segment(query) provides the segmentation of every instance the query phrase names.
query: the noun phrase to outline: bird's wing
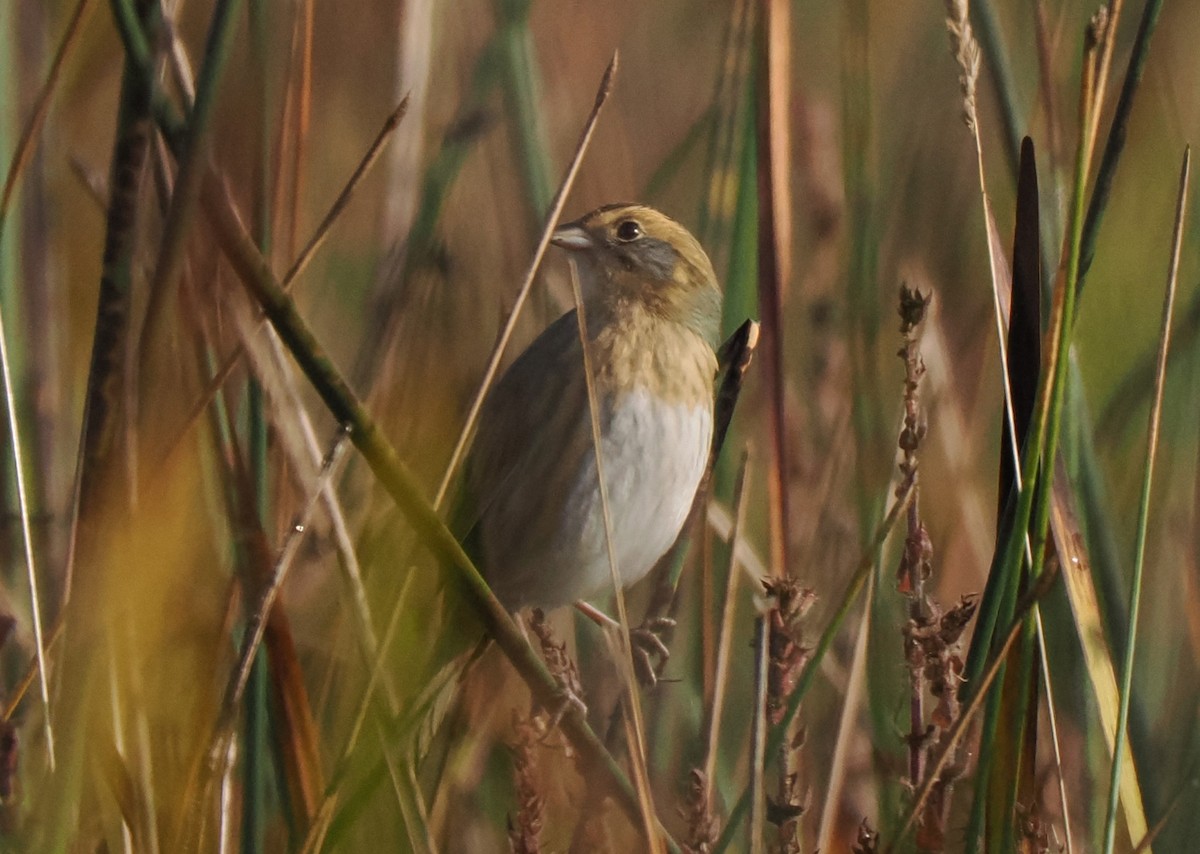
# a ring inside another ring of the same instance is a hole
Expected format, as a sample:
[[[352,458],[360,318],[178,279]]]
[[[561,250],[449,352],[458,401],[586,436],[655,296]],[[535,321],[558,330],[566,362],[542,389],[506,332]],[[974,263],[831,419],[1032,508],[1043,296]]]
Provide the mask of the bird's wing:
[[[475,526],[486,513],[503,513],[505,524],[516,526],[533,542],[553,530],[553,513],[547,511],[547,502],[561,501],[576,476],[579,462],[590,448],[590,434],[587,428],[587,396],[575,310],[569,312],[550,325],[515,361],[496,384],[482,407],[477,434],[464,468],[464,482],[453,526],[470,548]]]

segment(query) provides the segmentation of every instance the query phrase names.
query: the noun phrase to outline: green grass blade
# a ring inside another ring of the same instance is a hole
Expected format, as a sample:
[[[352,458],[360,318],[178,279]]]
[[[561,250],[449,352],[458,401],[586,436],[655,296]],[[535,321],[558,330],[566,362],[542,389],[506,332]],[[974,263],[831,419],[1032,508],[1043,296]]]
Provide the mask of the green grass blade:
[[[1081,240],[1078,288],[1082,289],[1086,275],[1094,258],[1100,223],[1106,210],[1117,168],[1128,134],[1128,124],[1137,91],[1144,72],[1150,41],[1156,27],[1163,0],[1147,0],[1135,39],[1125,77],[1115,110],[1113,120],[1097,174]]]
[[[1121,675],[1119,715],[1109,783],[1103,852],[1112,854],[1115,841],[1121,774],[1126,740],[1125,731],[1128,724],[1133,671],[1149,518],[1149,506],[1161,419],[1175,297],[1190,173],[1190,146],[1185,151],[1181,170],[1179,192],[1167,285],[1164,301],[1153,402],[1148,429],[1147,446],[1139,504],[1133,569],[1130,591],[1130,610]]]

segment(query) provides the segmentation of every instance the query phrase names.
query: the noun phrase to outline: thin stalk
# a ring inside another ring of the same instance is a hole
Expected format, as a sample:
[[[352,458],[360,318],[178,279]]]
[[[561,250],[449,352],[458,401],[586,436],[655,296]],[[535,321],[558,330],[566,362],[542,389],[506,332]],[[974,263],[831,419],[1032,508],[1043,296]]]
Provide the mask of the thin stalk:
[[[234,816],[234,796],[233,773],[235,744],[230,743],[229,752],[222,760],[222,767],[225,769],[220,778],[218,815],[217,819],[218,849],[218,854],[229,854],[232,850],[232,839]]]
[[[33,625],[38,679],[44,718],[49,770],[53,773],[56,763],[54,733],[46,671],[46,644],[42,621],[37,570],[33,548],[28,495],[25,477],[16,400],[4,320],[0,315],[0,367],[11,442],[25,565],[30,594],[31,617]],[[3,240],[4,227],[18,181],[32,157],[65,61],[75,44],[86,14],[90,8],[91,0],[80,0],[72,14],[32,113],[22,131],[11,159],[0,201],[0,240]]]
[[[78,37],[87,14],[91,10],[92,0],[79,0],[70,18],[34,107],[21,133],[10,162],[0,199],[0,236],[3,231],[19,179],[32,158],[49,109],[51,99],[56,89],[67,59],[79,41]]]
[[[1093,98],[1094,102],[1092,110],[1097,119],[1102,111],[1116,40],[1117,30],[1119,26],[1123,0],[1109,0],[1103,8],[1105,21],[1100,35],[1099,52],[1097,59],[1096,84]],[[1091,126],[1087,144],[1089,150],[1094,150],[1100,122],[1096,121]]]
[[[344,211],[354,193],[375,164],[387,143],[406,115],[409,107],[409,98],[405,96],[385,120],[379,131],[322,220],[283,278],[282,285],[287,290],[303,272],[326,240],[334,224]]]
[[[310,416],[301,399],[293,368],[273,329],[269,334],[271,365],[255,367],[261,378],[273,369],[281,378],[281,389],[267,389],[282,394],[277,404],[276,426],[280,428],[280,434],[286,436],[281,422],[295,421],[301,435],[292,447],[285,441],[284,449],[292,466],[309,482],[320,479],[323,461],[337,454],[347,444],[344,434],[339,432],[330,449],[323,452]],[[337,552],[337,562],[354,606],[355,638],[364,664],[370,666],[378,660],[378,644],[361,570],[345,513],[333,483],[327,477],[323,482],[321,504],[332,529],[331,538]],[[393,710],[399,706],[390,683],[385,682],[383,686],[389,706]]]
[[[1096,46],[1089,35],[1083,58],[1083,74],[1080,102],[1080,137],[1076,160],[1075,182],[1072,199],[1065,279],[1055,295],[1055,316],[1051,319],[1052,344],[1047,371],[1050,381],[1045,419],[1044,475],[1036,484],[1037,499],[1032,542],[1035,546],[1030,577],[1037,579],[1042,571],[1047,551],[1042,546],[1047,538],[1052,501],[1053,470],[1063,424],[1063,408],[1070,364],[1071,333],[1074,323],[1080,265],[1080,251],[1084,218],[1084,197],[1092,160],[1093,125],[1098,118],[1094,96],[1096,67],[1093,58]],[[1033,483],[1027,476],[1026,483]]]
[[[745,517],[745,496],[748,480],[749,449],[745,449],[742,454],[735,483],[733,512],[734,521],[730,536],[729,561],[727,567],[725,594],[722,603],[722,617],[718,634],[713,679],[713,691],[711,704],[706,710],[706,724],[701,728],[705,736],[705,750],[703,766],[705,793],[707,798],[711,796],[712,782],[715,776],[721,722],[728,679],[728,670],[733,632],[733,622],[736,605],[737,582],[740,572],[737,561],[737,550],[735,546],[740,536]]]
[[[966,827],[963,854],[974,854],[979,851],[985,830],[989,802],[988,793],[993,775],[992,770],[996,760],[995,746],[1001,711],[1000,692],[999,688],[988,695],[978,739],[979,753],[975,769],[976,784]],[[999,687],[1007,683],[1007,645],[1004,658],[995,661],[995,682]],[[977,695],[970,695],[973,703],[981,698]],[[998,805],[992,805],[993,809],[999,809]],[[1010,646],[1015,637],[1008,642]]]
[[[125,50],[127,60],[136,68],[140,76],[144,76],[150,72],[153,61],[153,53],[138,11],[135,7],[135,0],[110,0],[115,22]]]
[[[367,715],[375,699],[375,690],[380,682],[386,680],[383,656],[378,650],[371,663],[368,685],[364,688],[338,767],[344,766],[356,746],[366,720]],[[377,646],[377,650],[386,649],[398,626],[399,619],[408,603],[407,597],[416,573],[408,572],[403,578],[397,596],[391,620],[385,628],[383,645]]]
[[[408,100],[404,99],[386,119],[383,126],[301,252],[296,257],[281,283],[283,290],[289,290],[327,239],[332,227],[347,207],[352,195],[377,161],[384,147],[407,112]],[[233,351],[215,373],[189,413],[177,438],[168,444],[168,453],[181,446],[184,438],[201,417],[220,387],[226,382],[246,352],[244,341],[239,341]],[[258,325],[266,322],[265,317]]]
[[[1162,318],[1153,403],[1149,419],[1145,467],[1139,504],[1133,571],[1130,590],[1130,609],[1124,657],[1122,663],[1119,713],[1109,783],[1103,852],[1112,854],[1115,838],[1122,766],[1124,756],[1131,695],[1133,670],[1149,517],[1149,508],[1155,460],[1159,437],[1174,307],[1190,173],[1190,145],[1185,150],[1181,170],[1172,246]]]
[[[1045,634],[1040,605],[1034,607],[1034,615],[1037,625],[1037,636],[1042,665],[1041,670],[1043,679],[1042,685],[1046,698],[1046,707],[1054,759],[1054,769],[1058,784],[1059,803],[1062,815],[1062,825],[1064,832],[1065,854],[1073,854],[1073,847],[1069,801],[1063,767],[1063,762],[1054,694]]]
[[[577,175],[583,156],[589,145],[601,111],[610,94],[618,65],[618,54],[614,53],[605,71],[591,111],[581,133],[571,162],[562,183],[553,198],[534,254],[505,325],[494,347],[482,380],[473,400],[466,419],[435,495],[434,508],[439,510],[461,462],[484,400],[493,382],[505,349],[518,321],[520,312],[528,296],[569,192]]]
[[[20,704],[38,677],[40,670],[37,657],[35,652],[22,676],[12,688],[0,712],[0,722],[9,722],[12,718]],[[63,634],[64,621],[61,613],[52,625],[47,638],[45,647],[47,655],[53,650]]]
[[[596,388],[596,374],[590,351],[590,338],[587,325],[586,311],[578,276],[573,266],[571,280],[582,353],[584,374],[587,391],[594,458],[599,489],[606,550],[618,618],[620,643],[616,662],[623,679],[623,700],[633,737],[629,747],[630,759],[647,837],[653,854],[658,854],[663,849],[655,827],[656,822],[645,758],[645,726],[637,689],[629,622],[613,536],[609,497],[602,452],[603,438],[600,424],[601,410]]]
[[[838,728],[831,760],[829,780],[825,788],[816,845],[816,851],[831,851],[834,830],[842,803],[842,794],[847,774],[847,757],[855,743],[857,724],[867,677],[867,662],[869,653],[871,617],[875,595],[875,574],[870,574],[862,614],[852,656],[844,700],[838,723]]]
[[[414,854],[435,854],[437,848],[429,822],[428,810],[421,793],[420,785],[416,778],[416,763],[406,762],[403,767],[399,766],[394,755],[395,746],[389,743],[382,724],[377,722],[377,733],[380,743],[380,751],[383,755],[393,787],[396,800],[402,815],[410,851]]]
[[[1011,175],[1015,177],[1018,172],[1018,158],[1026,111],[1019,102],[1018,87],[1000,32],[1000,25],[990,0],[976,0],[971,6],[973,22],[978,29],[985,59],[992,77],[999,104],[1004,133],[1006,161]]]
[[[1002,380],[1004,414],[1007,422],[1014,468],[1019,469],[1020,450],[1018,444],[1012,390],[1008,370],[1009,364],[1004,306],[1005,298],[1000,284],[1008,277],[1003,269],[1003,254],[999,246],[988,194],[976,94],[980,57],[980,50],[971,26],[968,6],[965,0],[948,0],[947,5],[947,28],[950,35],[952,52],[959,67],[959,80],[962,97],[963,117],[973,143],[988,254],[991,290],[1000,359],[999,363]],[[995,23],[989,7],[979,15],[991,26]],[[1016,489],[1021,489],[1019,476]]]
[[[288,530],[279,551],[269,578],[261,591],[248,621],[237,662],[229,678],[222,703],[222,721],[217,724],[218,733],[232,726],[238,705],[244,695],[253,664],[266,632],[267,620],[298,553],[314,509],[340,467],[340,461],[346,448],[345,443],[336,443],[322,463],[320,472],[295,522]],[[218,745],[214,738],[214,750]]]
[[[756,106],[758,214],[758,292],[762,329],[762,366],[768,399],[768,429],[770,444],[768,475],[768,508],[771,576],[781,579],[790,573],[787,429],[785,403],[783,292],[791,278],[791,210],[787,159],[789,152],[790,4],[784,0],[765,0],[760,24],[760,48],[757,66]]]
[[[173,287],[183,266],[185,242],[191,227],[208,161],[205,155],[207,136],[219,86],[231,52],[233,40],[244,0],[219,0],[213,15],[205,51],[205,60],[196,85],[196,97],[189,114],[186,137],[182,150],[174,151],[178,164],[178,173],[171,202],[164,225],[158,258],[150,291],[152,300],[163,300]],[[150,307],[147,312],[154,316]]]
[[[817,670],[837,636],[842,625],[875,567],[877,556],[890,533],[904,513],[912,496],[912,482],[904,485],[896,497],[896,502],[876,530],[871,542],[864,550],[857,567],[837,608],[814,648],[797,681],[782,719],[769,733],[766,748],[772,754],[777,753],[784,742],[790,725],[797,713],[804,697],[815,678]],[[729,848],[737,825],[744,817],[750,804],[750,792],[748,788],[743,790],[729,813],[729,818],[712,854],[720,854]]]
[[[122,416],[126,397],[126,371],[130,334],[131,294],[136,236],[144,215],[140,195],[153,133],[152,111],[154,80],[149,59],[143,64],[125,56],[114,146],[109,175],[110,196],[105,226],[105,240],[76,469],[76,488],[64,586],[64,609],[69,608],[75,638],[104,633],[103,615],[94,607],[104,576],[96,562],[103,559],[106,529],[119,530],[127,516],[131,490],[123,452],[127,438]],[[81,741],[87,728],[87,703],[61,705],[57,727],[70,747],[61,754],[56,776],[60,782],[59,797],[46,808],[61,814],[43,841],[45,850],[65,850],[73,822],[67,815],[80,798],[85,777],[96,758]],[[61,654],[56,672],[59,683],[86,693],[99,677],[88,650],[77,648]],[[148,31],[157,32],[157,3],[134,8],[128,0],[113,0],[128,11],[144,44],[142,11]],[[76,561],[90,570],[74,574]],[[71,599],[82,604],[71,608]]]
[[[765,616],[761,614],[756,619],[753,645],[755,665],[755,696],[752,737],[752,747],[748,793],[751,805],[749,828],[750,851],[754,854],[760,854],[764,851],[766,818],[765,763],[768,726],[766,709],[769,657],[768,645],[769,635]],[[735,822],[732,812],[724,836],[728,835]],[[718,841],[718,851],[725,847]]]
[[[245,711],[242,723],[241,756],[242,754],[240,805],[240,850],[246,854],[256,854],[264,850],[267,820],[266,809],[269,776],[269,761],[267,743],[270,736],[270,726],[267,713],[268,693],[268,681],[266,676],[267,658],[264,653],[252,657],[244,694]],[[233,757],[238,743],[231,735],[228,739],[221,739],[217,745],[219,751],[218,760]],[[219,779],[225,779],[225,769],[216,764],[221,770]]]
[[[1026,761],[1036,754],[1036,720],[1032,733],[1029,728],[1029,714],[1035,703],[1039,681],[1034,672],[1045,668],[1038,654],[1036,612],[1031,610],[1024,622],[1012,678],[996,694],[1005,694],[997,705],[1005,717],[1005,736],[1002,743],[1013,751],[1006,756],[993,748],[994,757],[1001,760],[1001,771],[987,782],[994,796],[989,797],[990,841],[987,850],[1013,851],[1017,848],[1016,836],[1018,823],[1015,819],[1017,803],[1023,796],[1029,804],[1033,770]]]
[[[16,402],[11,373],[9,353],[3,316],[0,314],[0,372],[2,376],[4,397],[12,450],[12,462],[16,482],[24,560],[29,587],[31,615],[33,626],[40,693],[44,718],[48,765],[51,772],[55,769],[55,745],[50,702],[46,673],[46,645],[43,633],[37,569],[33,548],[33,541]]]
[[[268,657],[258,651],[266,619],[262,619],[256,629],[249,624],[242,643],[253,650],[235,670],[246,690],[233,704],[223,707],[218,720],[227,719],[232,741],[232,724],[238,705],[244,705],[243,728],[242,850],[250,854],[265,850],[268,804],[272,770],[268,759],[275,736],[268,704],[269,679],[281,677],[268,671]],[[203,126],[196,121],[210,113],[215,98],[210,56],[202,68],[189,126],[189,142],[180,162],[171,209],[168,213],[151,300],[163,300],[175,283],[169,265],[173,256],[182,259],[184,234],[179,224],[192,220],[205,168],[201,147]],[[266,13],[264,0],[250,0],[251,67],[258,82],[257,165],[253,191],[253,228],[259,252],[270,258],[272,239],[270,193],[270,142],[266,63]],[[256,377],[251,376],[247,388],[249,468],[257,521],[266,531],[270,514],[269,443],[265,391]],[[215,12],[209,44],[221,29],[217,19],[232,4],[225,2]],[[228,752],[220,738],[216,738],[214,763]],[[248,583],[242,592],[247,605],[256,588]],[[268,598],[276,587],[268,580],[265,593]],[[231,34],[233,30],[230,17],[224,27]]]
[[[1163,0],[1147,0],[1144,5],[1091,196],[1080,251],[1081,260],[1077,289],[1081,292],[1094,256],[1097,237],[1129,130],[1129,120],[1148,56],[1150,41],[1160,16]],[[1114,591],[1121,586],[1101,480],[1091,443],[1092,430],[1086,420],[1080,424],[1077,475],[1090,523],[1087,527],[1087,538],[1095,576],[1102,595],[1106,634],[1112,644],[1126,633],[1124,608]],[[990,6],[990,0],[976,0],[973,12],[984,43],[984,57],[993,72],[1006,125],[1015,126],[1017,113],[1014,107],[1012,77]],[[1135,411],[1137,401],[1153,387],[1153,357],[1129,372],[1118,394],[1114,395],[1105,411],[1097,421],[1096,435],[1112,436],[1116,432],[1111,426],[1113,412],[1126,413]],[[1132,736],[1147,735],[1147,727],[1138,725],[1141,716],[1136,702],[1132,711]],[[1189,324],[1180,334],[1194,337],[1193,315],[1200,317],[1200,303],[1198,299],[1189,313]],[[1019,138],[1011,132],[1008,136],[1008,155],[1015,165]],[[1047,236],[1058,232],[1052,227],[1043,230],[1043,259],[1048,259]],[[1078,381],[1073,376],[1071,395],[1078,395]],[[1054,268],[1043,260],[1044,270],[1049,271]],[[1142,782],[1152,785],[1155,778],[1151,776]]]
[[[298,210],[306,194],[306,155],[310,132],[312,106],[312,79],[315,0],[303,0],[298,16],[300,51],[299,63],[300,71],[298,83],[288,91],[294,97],[295,127],[281,126],[281,132],[291,135],[291,165],[293,206],[288,225],[286,250],[289,254],[294,250],[299,222]],[[407,98],[403,98],[399,116],[395,112],[371,150],[370,163],[382,149],[382,142],[398,124],[402,109],[407,105]],[[364,160],[339,199],[347,198],[351,187],[369,167],[368,159]],[[284,282],[293,278],[299,268],[294,265]],[[309,258],[318,244],[310,243],[306,250]]]

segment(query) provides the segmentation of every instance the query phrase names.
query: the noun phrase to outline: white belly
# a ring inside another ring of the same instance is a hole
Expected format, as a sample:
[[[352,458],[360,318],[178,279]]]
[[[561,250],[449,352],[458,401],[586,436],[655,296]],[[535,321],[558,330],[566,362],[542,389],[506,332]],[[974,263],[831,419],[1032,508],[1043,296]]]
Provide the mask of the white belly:
[[[706,464],[712,435],[712,414],[708,405],[669,404],[641,389],[623,395],[614,404],[601,450],[616,563],[622,586],[628,586],[645,576],[676,539],[686,519]],[[499,583],[497,591],[511,608],[527,605],[552,608],[609,590],[612,586],[595,455],[589,450],[567,495],[545,497],[547,501],[561,501],[559,524],[551,542],[527,545],[518,566],[509,566],[510,576]]]

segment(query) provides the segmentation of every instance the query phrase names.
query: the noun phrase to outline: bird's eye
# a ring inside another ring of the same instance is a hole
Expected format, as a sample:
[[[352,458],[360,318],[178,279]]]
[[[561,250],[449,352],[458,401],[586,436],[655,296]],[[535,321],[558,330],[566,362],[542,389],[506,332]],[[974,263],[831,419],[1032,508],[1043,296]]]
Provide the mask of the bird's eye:
[[[630,242],[638,239],[644,234],[641,225],[635,220],[625,220],[618,225],[616,232],[618,239],[624,242]]]

